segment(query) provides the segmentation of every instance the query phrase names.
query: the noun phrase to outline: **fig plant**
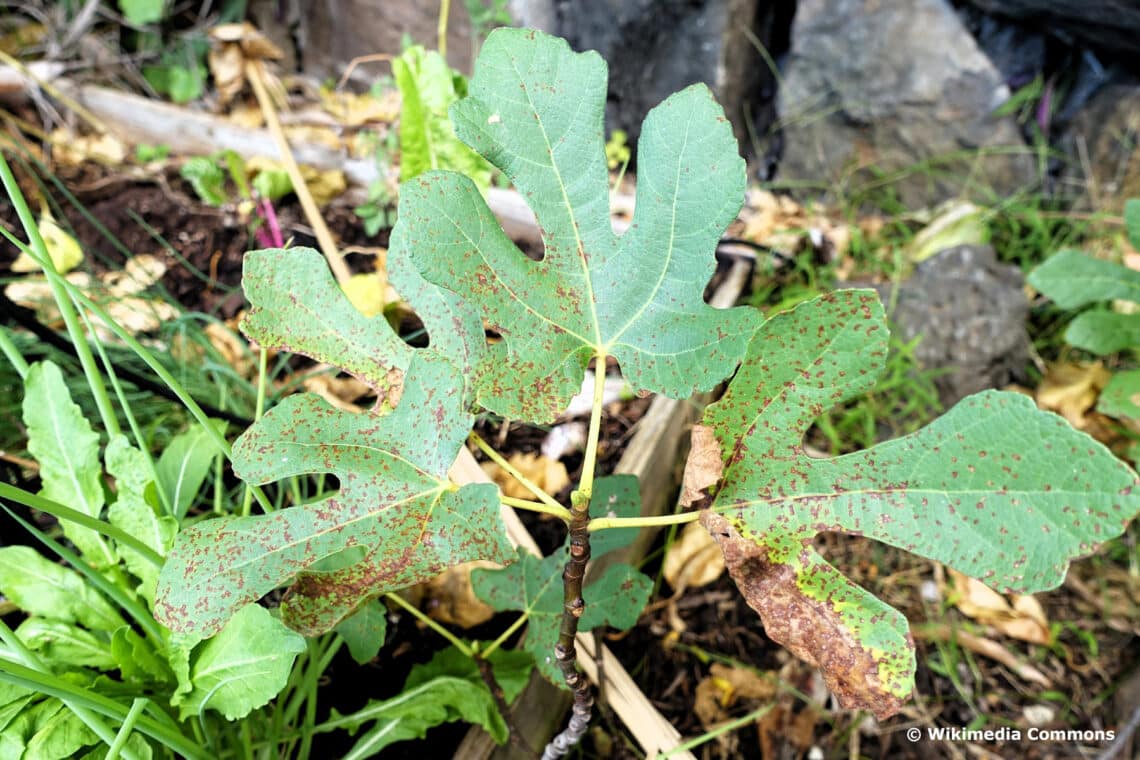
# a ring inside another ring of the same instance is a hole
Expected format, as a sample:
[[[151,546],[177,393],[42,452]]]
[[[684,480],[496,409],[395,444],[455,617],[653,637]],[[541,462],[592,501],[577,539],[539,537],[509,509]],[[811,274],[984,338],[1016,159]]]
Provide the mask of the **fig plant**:
[[[390,281],[420,315],[431,341],[425,349],[408,346],[382,319],[365,319],[348,304],[317,254],[306,249],[257,251],[247,257],[243,282],[252,307],[243,330],[263,346],[301,353],[346,370],[376,389],[377,405],[364,415],[342,411],[313,395],[293,395],[267,413],[234,444],[234,471],[256,484],[305,473],[334,473],[340,489],[327,499],[266,514],[205,520],[180,532],[159,578],[155,610],[161,622],[189,636],[210,637],[244,606],[287,584],[280,615],[291,628],[310,635],[334,629],[377,596],[421,582],[456,564],[482,558],[509,566],[474,574],[473,587],[496,608],[520,610],[533,628],[528,641],[543,673],[575,691],[574,717],[545,755],[556,758],[583,734],[590,714],[590,688],[577,668],[574,640],[579,627],[632,624],[649,588],[630,567],[615,567],[582,589],[591,550],[612,529],[700,520],[721,546],[735,582],[763,618],[767,634],[819,668],[841,703],[885,717],[897,712],[914,687],[914,649],[904,616],[854,584],[815,552],[812,539],[823,530],[865,535],[954,566],[1003,590],[1030,592],[1058,585],[1070,560],[1121,531],[1140,508],[1135,474],[1096,442],[1017,394],[989,392],[970,397],[921,432],[853,454],[822,460],[807,456],[801,440],[815,417],[870,386],[886,357],[888,333],[881,305],[872,290],[839,291],[766,320],[753,308],[712,309],[701,297],[714,268],[715,243],[741,207],[746,173],[728,122],[707,88],[698,84],[675,94],[649,113],[640,136],[636,212],[629,231],[619,237],[611,230],[603,126],[607,66],[596,53],[573,53],[564,41],[528,30],[499,29],[486,39],[467,96],[450,108],[456,135],[502,171],[528,200],[544,233],[541,260],[527,257],[506,237],[471,179],[445,171],[429,171],[404,184],[388,259]],[[600,375],[612,358],[633,388],[681,399],[735,376],[695,429],[682,500],[691,509],[662,517],[623,517],[637,489],[596,477],[602,382],[595,383],[583,468],[568,508],[534,486],[535,501],[506,497],[490,484],[458,485],[447,475],[480,410],[535,424],[550,423],[578,391],[591,361]],[[545,560],[516,556],[499,515],[502,505],[554,514],[568,525],[566,550]]]

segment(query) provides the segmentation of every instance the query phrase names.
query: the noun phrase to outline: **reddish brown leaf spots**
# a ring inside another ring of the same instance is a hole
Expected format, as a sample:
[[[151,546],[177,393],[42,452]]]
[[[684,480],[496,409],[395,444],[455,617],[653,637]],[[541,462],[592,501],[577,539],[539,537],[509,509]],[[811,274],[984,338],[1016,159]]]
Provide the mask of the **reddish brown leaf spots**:
[[[791,566],[769,562],[765,549],[740,536],[725,517],[705,509],[700,521],[720,546],[729,572],[751,607],[761,616],[768,636],[811,665],[819,667],[828,687],[844,707],[869,710],[881,720],[896,714],[903,707],[903,699],[884,691],[879,678],[879,662],[873,653],[860,645],[839,617],[832,603],[808,598],[799,592]],[[908,647],[913,651],[913,641],[908,633]]]

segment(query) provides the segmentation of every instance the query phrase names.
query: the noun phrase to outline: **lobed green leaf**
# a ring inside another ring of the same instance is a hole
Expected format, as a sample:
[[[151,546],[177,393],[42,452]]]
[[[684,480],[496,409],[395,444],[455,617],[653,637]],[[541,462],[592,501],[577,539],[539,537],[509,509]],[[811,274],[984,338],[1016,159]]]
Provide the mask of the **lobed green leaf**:
[[[501,29],[492,32],[482,49],[468,95],[451,108],[458,136],[506,173],[531,206],[543,231],[543,260],[530,260],[506,237],[474,185],[462,175],[431,171],[403,185],[391,253],[409,258],[428,281],[462,295],[503,337],[478,365],[475,381],[479,404],[504,416],[536,422],[550,422],[581,386],[585,365],[599,353],[616,356],[629,383],[637,388],[681,398],[713,386],[733,370],[757,321],[752,309],[714,310],[703,302],[702,292],[713,271],[715,242],[742,205],[745,172],[729,124],[707,88],[698,84],[672,96],[650,113],[642,129],[636,211],[630,231],[618,239],[611,228],[603,130],[607,67],[596,53],[574,54],[563,40],[527,30]]]
[[[969,397],[924,430],[866,450],[828,460],[806,456],[801,439],[814,419],[826,410],[870,388],[886,357],[888,333],[878,296],[872,291],[841,291],[800,305],[766,322],[753,339],[746,358],[723,398],[707,409],[702,422],[711,431],[723,465],[709,511],[701,520],[722,545],[731,574],[764,619],[768,635],[822,668],[829,685],[845,705],[870,709],[880,716],[893,714],[913,688],[914,656],[905,619],[827,564],[811,546],[814,536],[827,530],[864,535],[950,565],[1003,591],[1033,592],[1059,585],[1070,560],[1120,532],[1140,508],[1135,474],[1100,444],[1019,394],[987,392]]]
[[[540,559],[520,549],[518,561],[502,569],[477,569],[472,572],[472,587],[476,595],[497,611],[516,610],[528,613],[527,635],[523,647],[533,655],[540,673],[553,683],[565,688],[565,684],[553,654],[558,639],[564,605],[562,571],[566,561],[565,551]],[[652,581],[629,565],[617,564],[608,569],[602,576],[587,583],[582,591],[586,606],[579,623],[579,631],[586,631],[607,624],[624,631],[634,625],[652,590]]]
[[[232,455],[236,474],[258,484],[307,473],[333,473],[340,479],[340,492],[321,501],[258,516],[211,519],[182,531],[161,573],[155,611],[158,619],[173,629],[206,637],[219,629],[235,610],[296,577],[296,582],[284,604],[282,613],[291,627],[311,635],[332,629],[367,597],[424,581],[450,566],[475,559],[501,561],[511,556],[494,486],[483,484],[456,487],[446,475],[474,421],[465,411],[461,380],[452,364],[441,357],[418,353],[411,364],[400,404],[387,414],[354,414],[336,409],[312,393],[288,397],[236,441]],[[350,563],[331,568],[316,563],[351,549]]]

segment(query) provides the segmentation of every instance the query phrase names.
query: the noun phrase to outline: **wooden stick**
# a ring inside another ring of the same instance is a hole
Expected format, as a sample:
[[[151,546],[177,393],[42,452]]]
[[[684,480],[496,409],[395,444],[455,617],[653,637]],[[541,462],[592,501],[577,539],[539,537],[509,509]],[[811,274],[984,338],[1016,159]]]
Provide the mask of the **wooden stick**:
[[[271,134],[281,154],[281,159],[291,180],[294,191],[311,226],[320,247],[338,283],[342,286],[350,279],[351,273],[337,248],[331,233],[321,214],[303,177],[282,128],[275,109],[264,83],[264,63],[259,60],[245,60],[245,74],[252,87]]]

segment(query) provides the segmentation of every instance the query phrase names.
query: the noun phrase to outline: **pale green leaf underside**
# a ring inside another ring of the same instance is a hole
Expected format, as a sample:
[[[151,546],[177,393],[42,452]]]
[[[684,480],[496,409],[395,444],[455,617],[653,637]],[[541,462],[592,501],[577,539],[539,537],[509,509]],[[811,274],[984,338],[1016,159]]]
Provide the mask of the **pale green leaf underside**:
[[[713,505],[743,537],[763,546],[768,563],[794,568],[797,588],[805,598],[831,604],[840,624],[877,657],[882,688],[900,697],[910,692],[914,659],[908,650],[905,620],[828,566],[810,546],[818,532],[835,531],[864,535],[950,565],[1001,590],[1032,592],[1059,585],[1070,560],[1120,532],[1140,507],[1140,499],[1131,492],[1136,476],[1100,444],[1069,427],[1059,416],[1038,411],[1031,400],[1019,394],[988,392],[969,397],[923,431],[836,459],[812,459],[802,452],[802,438],[812,420],[827,409],[868,389],[884,363],[888,333],[877,296],[872,291],[842,291],[801,305],[768,321],[755,335],[743,364],[722,400],[707,409],[703,422],[714,429],[727,465]]]
[[[472,586],[476,595],[497,611],[512,610],[526,611],[529,615],[527,635],[523,645],[534,657],[539,670],[550,682],[565,688],[561,672],[554,658],[554,649],[558,640],[563,610],[563,586],[561,574],[566,561],[565,552],[559,552],[541,559],[520,550],[518,560],[506,568],[494,570],[477,569],[472,572]],[[579,622],[579,631],[588,631],[600,625],[609,624],[621,630],[632,627],[648,599],[653,582],[627,564],[618,564],[611,567],[599,578],[588,583],[582,593],[587,606]]]
[[[391,386],[398,384],[411,359],[413,349],[399,338],[382,317],[366,318],[348,300],[336,283],[323,257],[311,248],[257,250],[247,253],[243,265],[243,287],[251,306],[241,326],[243,332],[264,347],[298,353],[343,369],[367,384],[383,397]]]
[[[729,125],[705,86],[693,86],[669,98],[648,115],[641,135],[636,213],[630,231],[618,239],[611,229],[603,132],[606,66],[595,53],[574,54],[563,41],[530,30],[500,29],[492,33],[483,47],[467,97],[451,107],[457,135],[505,172],[531,205],[543,231],[544,259],[536,262],[527,258],[507,239],[473,184],[459,175],[432,171],[402,186],[396,240],[427,280],[462,294],[504,337],[481,364],[476,380],[479,403],[493,411],[519,419],[549,422],[580,387],[585,364],[598,352],[616,356],[630,385],[678,398],[711,387],[733,371],[757,317],[748,309],[717,311],[703,303],[702,292],[713,271],[716,240],[741,207],[745,172]]]
[[[473,422],[465,412],[455,367],[442,358],[417,354],[410,369],[402,398],[396,409],[385,415],[355,414],[337,410],[311,393],[289,397],[244,434],[234,445],[234,469],[242,478],[259,484],[306,473],[334,473],[340,480],[340,492],[320,502],[293,507],[265,515],[207,520],[182,532],[161,574],[155,615],[172,629],[206,636],[218,630],[236,609],[296,577],[298,581],[287,601],[289,625],[308,634],[328,631],[369,596],[426,580],[447,567],[475,559],[505,560],[511,554],[499,513],[496,488],[486,484],[455,487],[446,475]],[[331,572],[305,572],[321,560],[353,548],[361,548],[364,560]]]
[[[1074,250],[1063,250],[1053,256],[1030,273],[1027,280],[1032,286],[1057,303],[1062,309],[1072,309],[1092,303],[1117,299],[1126,299],[1140,303],[1140,272],[1106,261],[1094,258]]]

